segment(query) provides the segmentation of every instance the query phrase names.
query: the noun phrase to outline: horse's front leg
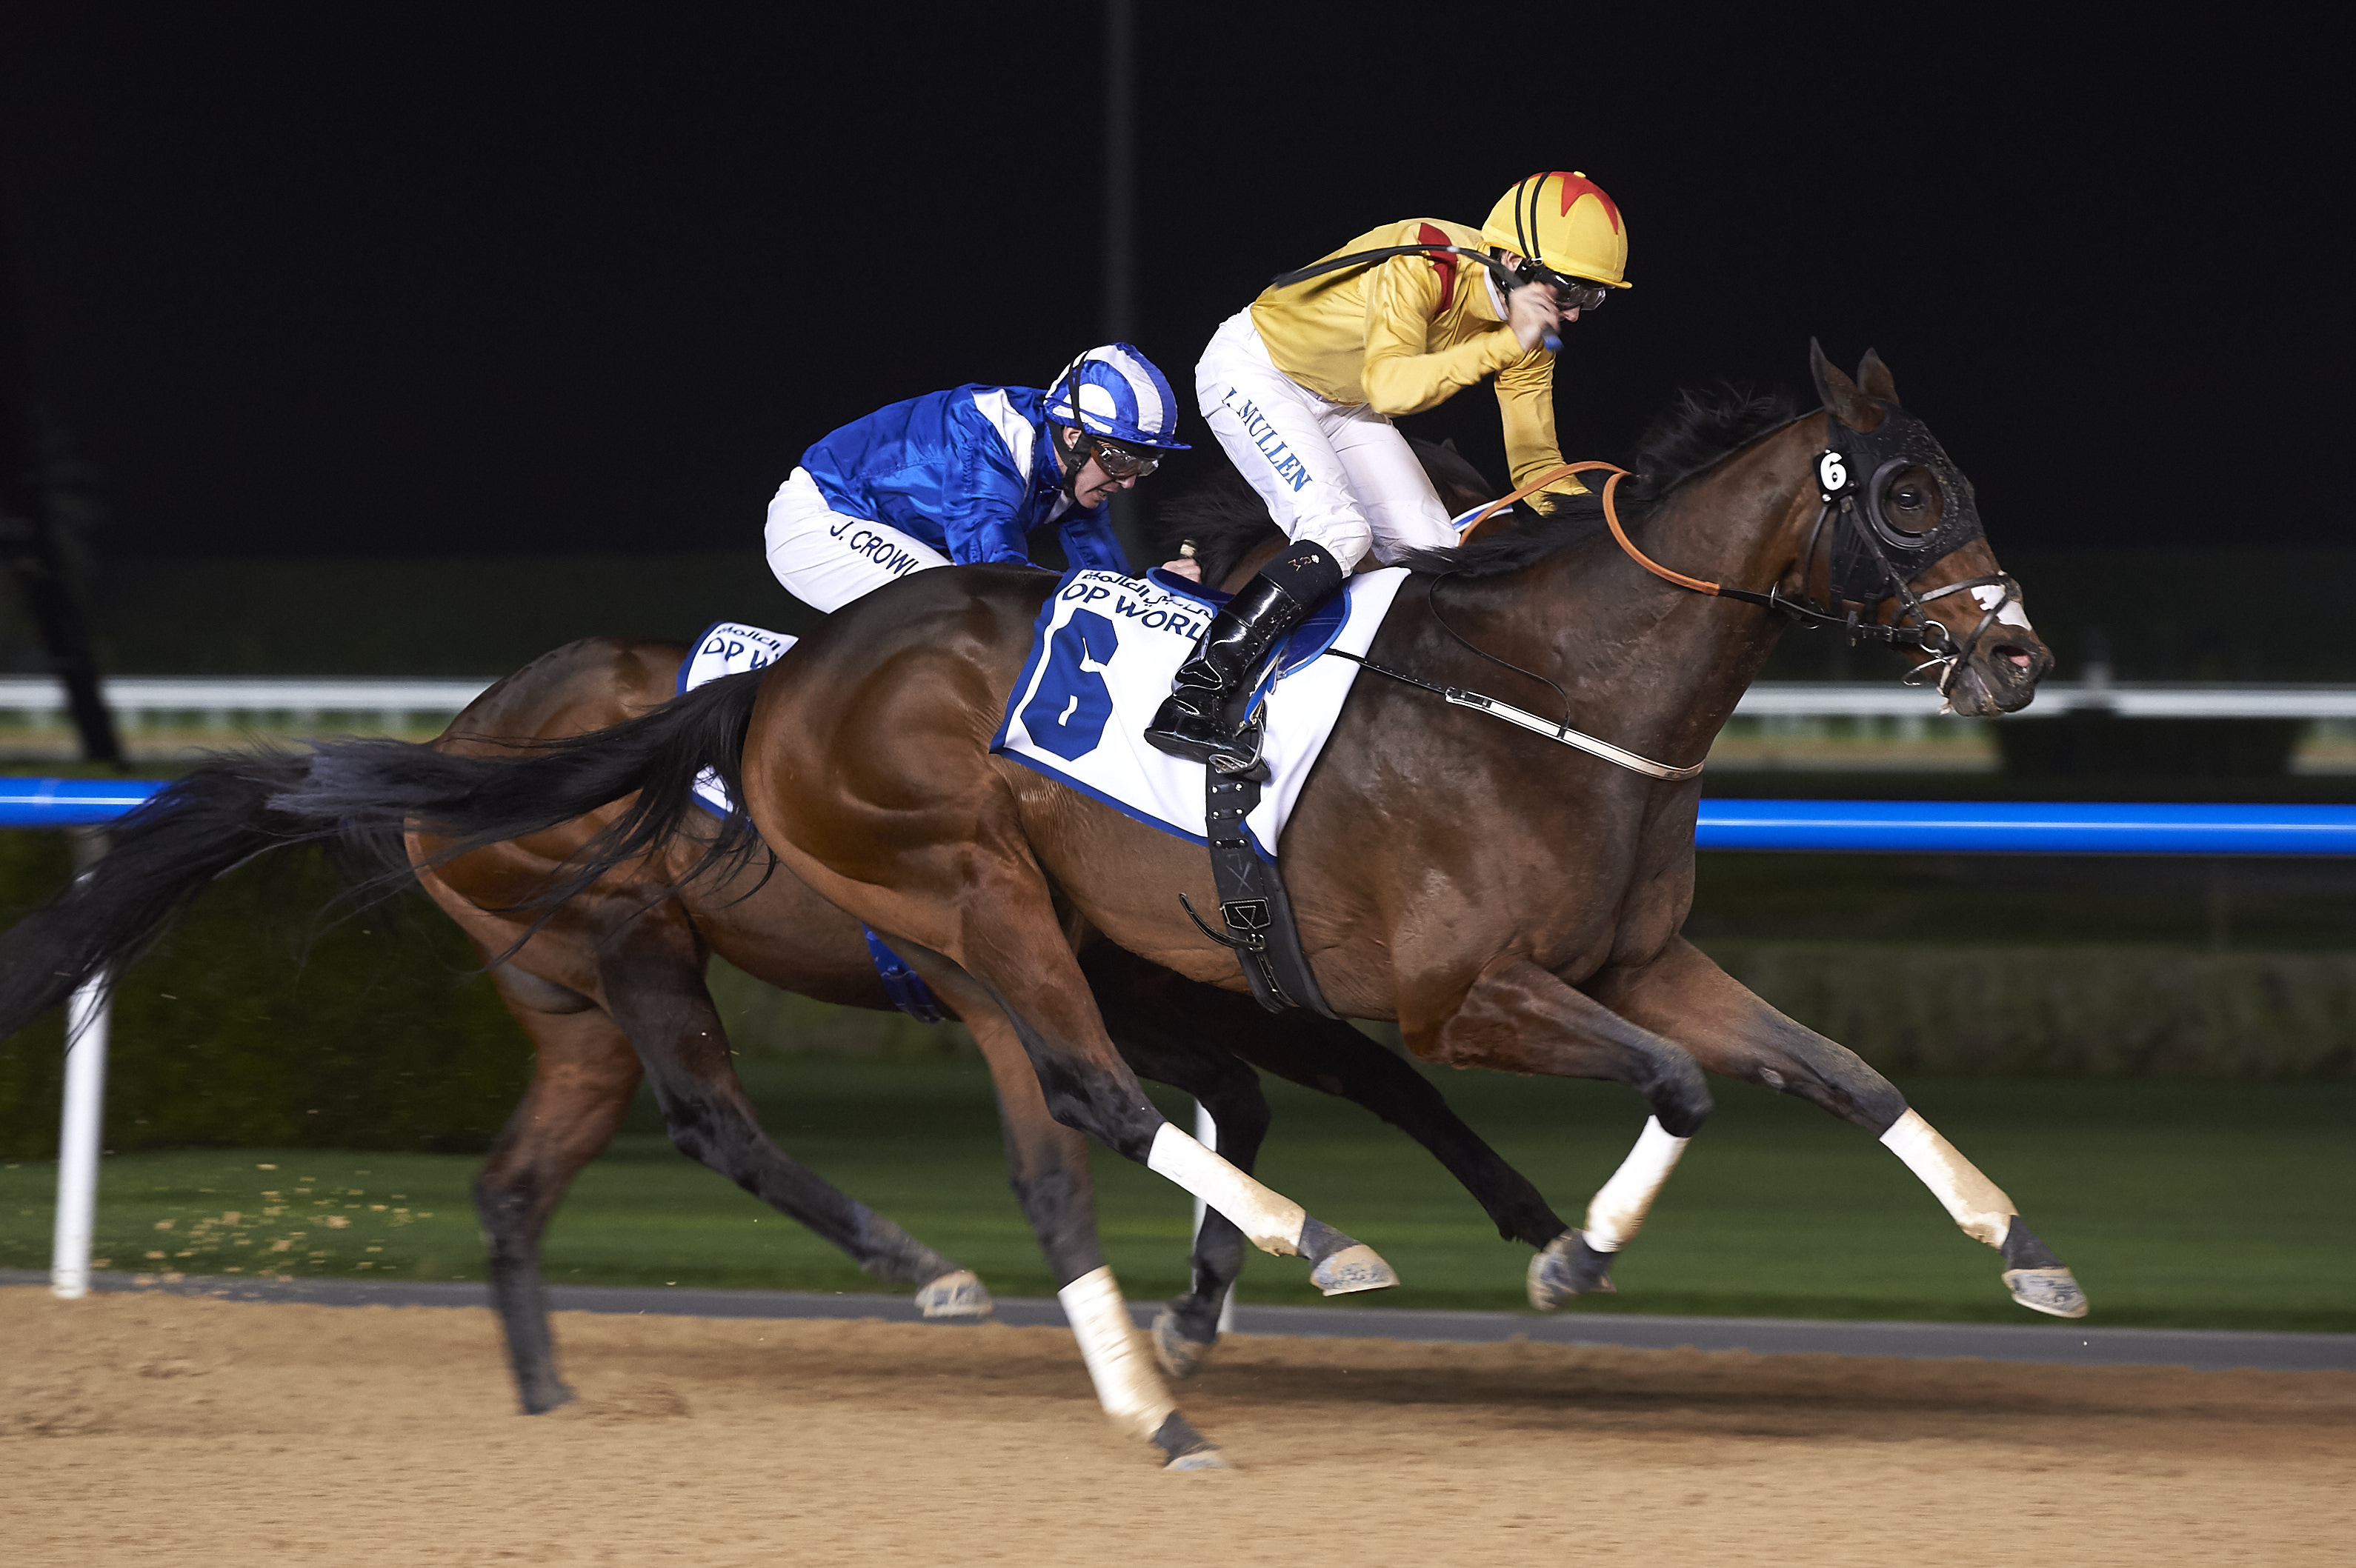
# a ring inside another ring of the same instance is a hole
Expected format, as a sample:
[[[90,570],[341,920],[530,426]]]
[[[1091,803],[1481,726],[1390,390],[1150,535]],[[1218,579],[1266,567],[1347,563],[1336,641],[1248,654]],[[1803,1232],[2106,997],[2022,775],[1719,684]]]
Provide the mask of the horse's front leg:
[[[2020,1306],[2062,1317],[2083,1317],[2089,1304],[2072,1274],[2020,1218],[2011,1199],[1932,1127],[1896,1088],[1847,1049],[1789,1019],[1731,977],[1692,944],[1679,938],[1655,962],[1640,968],[1608,970],[1588,987],[1597,999],[1623,1016],[1676,1040],[1710,1070],[1799,1096],[1872,1133],[1927,1186],[1966,1235],[1999,1250],[2006,1263],[2002,1279]]]
[[[1653,1200],[1711,1107],[1700,1066],[1680,1046],[1612,1011],[1526,958],[1506,955],[1489,965],[1454,1011],[1437,1026],[1410,1025],[1405,1035],[1409,1048],[1427,1061],[1527,1073],[1610,1080],[1628,1083],[1646,1097],[1653,1112],[1631,1153],[1590,1201],[1583,1230],[1567,1230],[1545,1246],[1531,1265],[1528,1285],[1533,1306],[1550,1310],[1574,1295],[1611,1291],[1609,1259],[1639,1232]]]

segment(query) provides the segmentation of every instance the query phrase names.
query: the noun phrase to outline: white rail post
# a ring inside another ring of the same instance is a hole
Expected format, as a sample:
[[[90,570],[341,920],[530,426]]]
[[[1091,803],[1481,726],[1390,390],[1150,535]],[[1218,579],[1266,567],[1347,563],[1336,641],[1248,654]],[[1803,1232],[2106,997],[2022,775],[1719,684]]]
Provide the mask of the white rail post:
[[[58,1298],[80,1299],[89,1292],[99,1162],[102,1150],[104,1092],[111,1007],[111,976],[103,972],[75,990],[68,999],[66,1021],[67,1049],[52,1252],[51,1287]],[[73,831],[77,868],[83,873],[105,849],[104,834],[94,830]]]
[[[1218,1136],[1215,1120],[1198,1100],[1195,1104],[1194,1138],[1206,1147],[1216,1150]],[[1233,1329],[1236,1287],[1232,1285],[1221,1303],[1217,1324],[1218,1332],[1223,1336]],[[1205,1221],[1206,1204],[1197,1197],[1194,1201],[1194,1232],[1198,1238]]]
[[[50,1285],[56,1296],[71,1301],[86,1296],[91,1283],[91,1256],[102,1130],[104,1089],[111,1007],[110,977],[102,975],[73,991],[67,1007],[68,1039]]]

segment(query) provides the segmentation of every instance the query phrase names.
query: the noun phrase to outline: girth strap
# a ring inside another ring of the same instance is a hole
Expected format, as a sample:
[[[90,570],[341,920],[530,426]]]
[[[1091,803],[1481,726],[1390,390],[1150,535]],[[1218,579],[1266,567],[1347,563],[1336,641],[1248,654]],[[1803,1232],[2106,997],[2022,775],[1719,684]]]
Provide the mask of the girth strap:
[[[1205,830],[1224,933],[1208,926],[1182,892],[1180,903],[1205,935],[1234,951],[1254,997],[1270,1013],[1299,1005],[1329,1018],[1335,1017],[1325,1003],[1304,953],[1280,874],[1256,851],[1243,825],[1261,798],[1261,784],[1249,779],[1221,775],[1206,767]]]

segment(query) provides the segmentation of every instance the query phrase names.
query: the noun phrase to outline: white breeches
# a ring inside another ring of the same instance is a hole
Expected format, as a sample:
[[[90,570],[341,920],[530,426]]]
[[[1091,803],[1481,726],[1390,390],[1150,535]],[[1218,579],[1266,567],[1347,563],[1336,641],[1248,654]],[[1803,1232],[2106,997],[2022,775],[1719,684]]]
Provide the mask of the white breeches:
[[[1299,385],[1274,366],[1248,310],[1230,318],[1215,335],[1195,369],[1200,411],[1231,460],[1268,505],[1277,525],[1290,539],[1313,541],[1333,555],[1345,572],[1355,570],[1370,549],[1386,565],[1413,549],[1453,547],[1459,537],[1412,449],[1388,420],[1367,406],[1333,403]]]
[[[798,467],[776,493],[767,510],[766,557],[775,575],[792,594],[827,613],[910,572],[949,564],[947,555],[886,524],[864,520],[830,510],[825,496],[805,469]]]

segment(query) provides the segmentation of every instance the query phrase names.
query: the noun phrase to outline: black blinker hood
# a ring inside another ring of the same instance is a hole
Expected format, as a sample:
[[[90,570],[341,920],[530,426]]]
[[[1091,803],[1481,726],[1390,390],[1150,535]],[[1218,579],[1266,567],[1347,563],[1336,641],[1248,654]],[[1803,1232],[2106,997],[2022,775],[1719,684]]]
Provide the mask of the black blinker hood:
[[[1875,400],[1885,412],[1880,425],[1870,432],[1850,429],[1827,407],[1827,450],[1819,465],[1820,490],[1826,505],[1857,512],[1864,527],[1835,529],[1831,544],[1831,588],[1837,600],[1869,604],[1891,597],[1938,561],[1985,535],[1973,488],[1922,421],[1889,401]],[[1901,474],[1917,465],[1935,476],[1943,496],[1942,515],[1929,531],[1911,534],[1893,526],[1883,506],[1888,491]]]

